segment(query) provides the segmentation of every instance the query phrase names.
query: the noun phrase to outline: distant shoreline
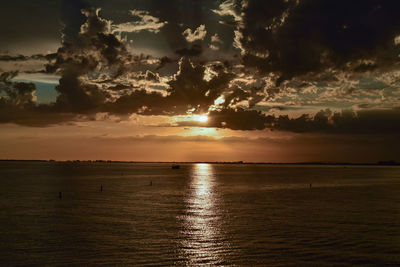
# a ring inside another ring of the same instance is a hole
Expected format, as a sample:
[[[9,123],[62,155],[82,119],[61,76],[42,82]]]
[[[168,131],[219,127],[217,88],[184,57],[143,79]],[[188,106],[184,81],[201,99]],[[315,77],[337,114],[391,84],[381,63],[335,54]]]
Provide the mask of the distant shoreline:
[[[185,162],[171,161],[124,161],[102,160],[47,160],[11,159],[0,159],[0,162],[38,162],[61,163],[120,163],[124,164],[128,163],[135,164],[156,163],[171,164],[196,164],[200,163],[215,164],[231,164],[264,165],[311,165],[334,166],[396,166],[400,166],[400,162],[396,161],[383,161],[372,163],[361,163],[339,162],[282,162],[255,162],[235,161],[223,162],[213,161],[209,162],[205,161],[189,161]]]

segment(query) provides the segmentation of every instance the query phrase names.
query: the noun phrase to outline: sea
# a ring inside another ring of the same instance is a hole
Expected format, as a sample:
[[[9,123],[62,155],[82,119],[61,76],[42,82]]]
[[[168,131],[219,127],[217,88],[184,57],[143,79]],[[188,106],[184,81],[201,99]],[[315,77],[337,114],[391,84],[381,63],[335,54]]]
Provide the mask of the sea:
[[[180,169],[172,169],[170,163],[49,162],[1,161],[0,166],[0,266],[253,266],[400,266],[400,167],[386,166],[265,165],[261,164],[210,164],[206,163],[180,164]]]

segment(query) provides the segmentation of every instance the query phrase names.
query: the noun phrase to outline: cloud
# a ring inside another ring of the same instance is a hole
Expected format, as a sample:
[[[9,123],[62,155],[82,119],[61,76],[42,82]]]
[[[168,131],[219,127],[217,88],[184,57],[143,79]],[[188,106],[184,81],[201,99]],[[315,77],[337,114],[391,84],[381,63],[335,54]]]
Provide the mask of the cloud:
[[[150,93],[143,89],[139,89],[141,90],[136,90],[128,94],[123,95],[113,102],[104,103],[106,104],[102,108],[104,112],[108,112],[114,114],[125,115],[134,113],[148,115],[160,115],[165,113],[165,110],[169,108],[164,102],[165,98],[161,93],[155,92],[150,92]]]
[[[220,4],[219,8],[217,9],[211,10],[215,13],[223,17],[228,16],[229,16],[233,17],[235,22],[241,22],[242,20],[242,18],[240,14],[241,6],[242,5],[241,1],[233,0],[226,0]]]
[[[0,75],[0,93],[4,93],[6,96],[0,98],[1,102],[1,106],[4,108],[11,107],[18,107],[23,108],[27,106],[33,106],[35,99],[34,93],[36,89],[35,85],[33,83],[17,82],[12,82],[11,79],[17,76],[18,72],[5,72]]]
[[[209,114],[209,121],[208,125],[211,127],[222,128],[226,128],[234,130],[262,130],[266,128],[266,123],[268,122],[268,118],[260,112],[255,110],[247,110],[240,108],[236,109],[226,108],[225,109],[212,111]]]
[[[400,5],[392,1],[380,3],[370,0],[349,3],[344,1],[246,0],[208,1],[206,6],[213,11],[211,19],[203,19],[208,13],[201,9],[201,1],[189,4],[178,1],[154,1],[130,11],[133,20],[116,24],[100,15],[111,14],[88,6],[84,1],[65,1],[62,14],[63,36],[61,47],[55,53],[31,56],[4,54],[0,58],[9,68],[16,66],[22,71],[21,64],[31,59],[48,60],[45,71],[60,77],[56,90],[58,94],[56,101],[48,105],[38,105],[35,101],[35,87],[29,83],[18,84],[11,80],[15,75],[11,72],[0,73],[2,88],[1,98],[3,110],[11,110],[18,117],[9,116],[19,123],[28,123],[28,113],[40,114],[53,124],[60,115],[60,121],[93,115],[100,112],[108,112],[122,117],[135,113],[145,115],[162,115],[209,114],[210,120],[205,124],[182,122],[177,124],[245,130],[274,130],[303,133],[369,133],[376,134],[396,132],[400,79],[398,67],[400,20],[395,11]],[[118,32],[141,32],[138,38],[155,36],[147,32],[160,33],[157,37],[165,37],[159,57],[133,54],[125,41],[114,34]],[[223,48],[233,46],[239,49],[229,54]],[[182,25],[192,25],[188,29]]]
[[[47,55],[40,54],[36,54],[31,56],[19,55],[0,55],[0,61],[19,61],[36,60],[47,60]]]
[[[230,15],[234,17],[236,24],[236,44],[242,51],[245,66],[254,67],[265,73],[272,72],[279,76],[277,84],[296,76],[314,72],[319,72],[330,68],[345,69],[351,66],[358,71],[369,70],[363,61],[370,60],[375,68],[380,68],[396,64],[399,47],[394,43],[394,38],[399,35],[400,20],[395,11],[399,8],[400,4],[394,1],[389,1],[380,3],[370,0],[360,2],[336,1],[285,1],[281,0],[263,1],[249,0],[240,6],[240,12],[234,10],[239,8],[235,1],[225,1],[216,12],[222,16]]]
[[[159,18],[149,15],[151,14],[147,11],[141,10],[130,10],[130,14],[134,17],[135,17],[139,19],[138,21],[129,22],[113,25],[111,27],[113,33],[120,32],[118,33],[127,32],[133,32],[148,31],[153,33],[157,33],[160,32],[160,29],[165,26],[168,22],[166,21],[160,22]]]
[[[157,70],[161,69],[162,68],[168,64],[173,62],[174,61],[170,58],[165,56],[161,58],[159,64],[156,69]]]
[[[72,122],[80,118],[76,114],[66,113],[57,113],[52,109],[48,106],[28,106],[22,107],[18,106],[10,105],[6,103],[0,98],[0,123],[11,123],[20,125],[24,126],[35,127],[48,127],[54,125],[64,124]]]
[[[36,105],[36,99],[35,95],[36,87],[34,83],[18,82],[13,82],[12,79],[18,75],[18,72],[4,72],[0,74],[0,123],[14,123],[22,125],[38,127],[46,126],[72,120],[75,116],[64,114],[57,114],[50,106],[42,105]]]
[[[63,46],[59,48],[55,56],[46,67],[47,72],[51,73],[54,72],[59,73],[61,77],[56,89],[59,94],[55,104],[55,110],[62,112],[69,112],[84,113],[96,109],[110,98],[109,94],[99,88],[96,84],[88,82],[88,75],[97,71],[107,72],[109,76],[116,77],[122,74],[125,70],[126,62],[130,60],[130,56],[127,51],[125,45],[120,42],[114,35],[109,33],[110,22],[99,17],[99,13],[100,9],[89,8],[82,11],[87,19],[80,28],[72,43],[64,41]]]
[[[199,45],[196,44],[189,48],[185,48],[179,49],[175,51],[176,54],[182,57],[185,56],[192,57],[196,57],[201,55],[203,51],[202,47]]]
[[[263,130],[267,129],[274,130],[298,133],[313,133],[366,135],[368,134],[381,135],[385,134],[396,135],[400,134],[400,108],[380,110],[360,110],[356,112],[352,110],[344,110],[340,112],[333,112],[329,110],[321,110],[313,116],[306,114],[293,118],[286,115],[275,116],[263,114],[262,112],[254,110],[248,110],[241,108],[221,108],[219,109],[210,111],[208,115],[209,119],[207,123],[201,123],[194,121],[185,121],[177,122],[175,126],[207,127],[220,128],[224,128],[234,130]]]
[[[201,65],[195,65],[187,58],[182,58],[179,63],[179,68],[178,72],[172,80],[168,82],[169,87],[168,91],[169,95],[168,98],[172,106],[177,106],[186,107],[186,110],[193,109],[193,112],[197,112],[199,113],[206,112],[208,109],[227,87],[233,76],[232,74],[221,70],[212,78],[208,81],[204,79],[205,67]]]
[[[340,134],[398,134],[400,131],[400,108],[393,108],[395,109],[373,110],[360,110],[356,112],[352,110],[345,110],[341,112],[333,112],[329,110],[322,110],[312,117],[305,114],[297,118],[290,118],[286,116],[273,117],[273,121],[271,127],[272,129],[302,133],[313,132],[320,132]]]
[[[135,113],[147,115],[180,115],[185,114],[189,111],[193,113],[202,113],[207,112],[209,108],[220,95],[227,87],[233,75],[220,69],[219,73],[208,81],[204,79],[205,69],[204,65],[197,65],[192,63],[190,59],[186,58],[182,58],[179,62],[179,68],[177,73],[171,80],[167,82],[168,87],[166,96],[158,92],[148,92],[145,90],[136,90],[128,94],[122,96],[113,102],[106,103],[104,111],[119,114],[124,114]],[[145,79],[150,80],[159,79],[158,76],[151,72],[146,72]]]
[[[213,34],[215,35],[211,36],[211,44],[209,46],[210,49],[214,50],[218,50],[220,49],[220,45],[224,43],[223,42],[220,38],[218,34]]]
[[[211,42],[216,43],[223,43],[223,42],[218,35],[219,34],[214,34],[211,38]]]
[[[63,25],[62,34],[62,38],[63,42],[68,43],[75,43],[79,42],[80,38],[79,33],[81,29],[81,26],[85,23],[86,19],[84,15],[82,14],[81,10],[88,8],[88,4],[83,0],[63,0],[62,10],[61,15],[61,22]]]
[[[204,24],[202,24],[194,31],[193,31],[189,28],[187,29],[182,33],[186,40],[191,43],[197,41],[203,41],[207,33],[207,31]]]
[[[110,21],[104,19],[99,16],[100,9],[89,8],[78,12],[85,15],[86,20],[81,26],[78,33],[73,33],[70,29],[77,29],[66,24],[64,29],[69,28],[69,33],[75,38],[66,38],[56,53],[48,57],[49,62],[46,66],[47,73],[55,73],[61,76],[59,83],[55,88],[58,93],[55,103],[47,106],[43,105],[35,111],[44,113],[86,115],[94,114],[98,112],[108,112],[121,115],[125,115],[134,113],[147,115],[176,114],[185,114],[189,111],[195,113],[207,111],[209,107],[227,86],[233,75],[227,73],[222,69],[218,70],[212,78],[204,80],[205,67],[201,64],[191,62],[188,58],[182,58],[179,63],[179,71],[166,84],[168,88],[166,94],[139,89],[126,83],[111,82],[122,75],[126,78],[133,74],[131,71],[132,65],[137,59],[127,52],[125,45],[110,32]],[[137,74],[135,79],[142,79],[143,81],[160,83],[162,77],[157,73],[148,70],[143,74]],[[166,59],[160,63],[165,64],[172,61]],[[11,74],[3,74],[4,77]]]
[[[4,84],[4,85],[8,85],[12,84],[12,83],[11,79],[15,78],[18,74],[18,71],[11,71],[9,72],[2,72],[0,75],[0,82]]]

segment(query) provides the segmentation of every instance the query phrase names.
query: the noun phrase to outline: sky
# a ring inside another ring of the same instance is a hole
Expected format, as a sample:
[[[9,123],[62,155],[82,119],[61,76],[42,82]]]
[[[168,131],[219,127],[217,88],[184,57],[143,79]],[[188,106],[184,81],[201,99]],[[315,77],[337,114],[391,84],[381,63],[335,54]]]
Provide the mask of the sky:
[[[288,0],[117,0],[113,1],[97,0],[3,0],[0,11],[0,159],[113,160],[140,161],[221,161],[290,162],[322,161],[327,162],[374,162],[400,159],[400,28],[400,1]]]

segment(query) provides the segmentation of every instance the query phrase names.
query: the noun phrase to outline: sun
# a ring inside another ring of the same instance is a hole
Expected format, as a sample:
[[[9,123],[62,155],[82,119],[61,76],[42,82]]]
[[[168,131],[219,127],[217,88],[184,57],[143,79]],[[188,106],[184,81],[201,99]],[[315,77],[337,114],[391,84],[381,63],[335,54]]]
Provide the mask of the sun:
[[[194,115],[193,118],[195,120],[202,123],[206,123],[208,120],[208,116],[206,115]]]

